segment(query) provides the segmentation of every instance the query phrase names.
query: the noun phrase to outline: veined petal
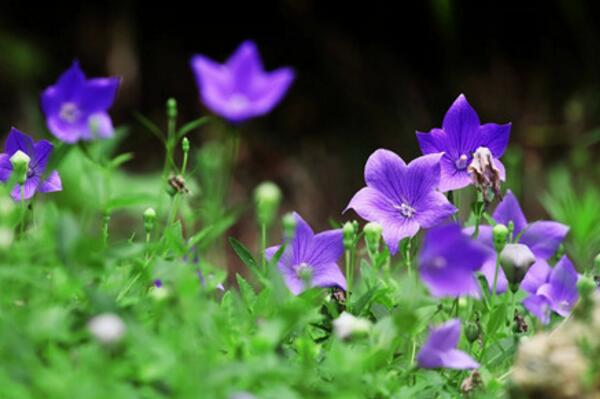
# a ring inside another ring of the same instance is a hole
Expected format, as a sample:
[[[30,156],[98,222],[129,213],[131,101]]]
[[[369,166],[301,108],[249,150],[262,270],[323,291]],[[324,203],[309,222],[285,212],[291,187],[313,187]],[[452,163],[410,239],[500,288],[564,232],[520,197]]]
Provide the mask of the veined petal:
[[[293,214],[296,221],[295,235],[291,242],[294,256],[293,255],[294,264],[299,264],[307,261],[311,254],[314,232],[308,224],[298,213],[294,212]]]
[[[422,132],[416,132],[416,136],[421,150],[423,154],[437,153],[447,151],[450,149],[444,148],[447,140],[446,132],[445,134],[444,130],[435,128],[428,133]]]
[[[402,196],[403,192],[402,183],[407,173],[407,167],[404,161],[398,155],[391,151],[383,149],[378,149],[369,157],[365,166],[364,177],[367,185],[385,195],[391,201],[399,204],[405,200]]]
[[[396,220],[390,219],[379,222],[382,226],[383,230],[382,235],[384,241],[388,247],[392,255],[397,254],[399,243],[402,239],[415,236],[419,230],[420,227],[417,221],[413,219],[406,219],[400,218]]]
[[[439,190],[442,192],[446,192],[460,189],[468,186],[472,183],[472,179],[467,170],[466,169],[462,170],[457,168],[454,160],[447,153],[442,157],[440,165],[441,169],[440,177]]]
[[[34,142],[32,138],[13,127],[10,131],[7,137],[5,144],[5,150],[9,157],[11,156],[19,150],[31,157],[33,156],[34,150]]]
[[[460,320],[456,319],[452,319],[437,327],[431,328],[425,346],[429,346],[440,351],[447,351],[455,348],[459,342],[461,329]]]
[[[480,225],[478,233],[476,240],[490,249],[494,249],[493,238],[493,227],[488,225]],[[475,231],[475,226],[471,226],[463,228],[463,233],[464,233],[472,237]]]
[[[295,271],[292,267],[287,265],[280,262],[278,265],[280,271],[283,277],[284,281],[289,289],[294,295],[298,295],[305,289],[304,282],[300,279]]]
[[[341,272],[338,265],[335,263],[325,263],[313,267],[312,285],[319,287],[338,287],[344,290],[347,290],[346,284],[346,280],[344,276]]]
[[[524,231],[519,241],[522,243],[527,245],[536,256],[544,259],[548,259],[554,255],[565,238],[569,230],[569,227],[560,223],[551,221],[537,221],[527,226]]]
[[[380,223],[385,220],[402,218],[400,211],[395,208],[393,203],[382,193],[370,187],[364,187],[355,194],[344,211],[344,212],[351,208],[362,218],[369,221],[376,221]]]
[[[443,153],[435,153],[418,157],[409,163],[404,178],[401,182],[403,196],[404,200],[409,202],[411,206],[416,206],[421,201],[429,197],[431,193],[438,188],[440,180],[440,163]]]
[[[445,221],[453,214],[457,211],[457,208],[449,202],[447,198],[440,192],[436,191],[432,191],[427,195],[421,198],[419,202],[415,203],[414,206],[416,211],[414,216],[418,223],[424,228],[430,228],[438,225]]]
[[[4,182],[7,181],[12,173],[13,169],[12,165],[10,161],[10,157],[8,154],[2,153],[4,154],[0,154],[0,181]]]
[[[541,286],[547,282],[552,270],[552,269],[544,259],[537,258],[536,262],[529,269],[521,283],[520,288],[529,293],[535,295],[540,286]]]
[[[462,93],[454,102],[449,109],[444,117],[443,124],[443,129],[446,133],[448,138],[447,151],[450,152],[456,151],[457,154],[467,154],[472,152],[476,149],[479,142],[479,135],[480,121],[478,115],[468,102]]]
[[[120,82],[119,78],[112,77],[108,78],[96,78],[88,80],[85,84],[79,95],[78,102],[81,109],[88,113],[103,112],[109,109],[112,105],[115,99]]]
[[[37,190],[40,180],[40,176],[34,175],[26,180],[24,185],[23,200],[27,200],[33,197]],[[13,189],[11,193],[12,198],[16,201],[21,201],[21,185],[17,184]]]
[[[34,144],[34,148],[33,155],[31,159],[30,168],[34,170],[40,174],[44,172],[48,161],[52,153],[53,149],[53,145],[49,142],[45,140],[40,140],[38,143]]]
[[[550,306],[548,301],[545,297],[538,295],[529,295],[523,302],[524,307],[531,313],[539,319],[542,324],[548,324],[550,320]]]
[[[511,128],[511,123],[503,124],[488,123],[480,126],[479,134],[481,143],[480,145],[488,148],[495,158],[500,158],[504,153],[508,145]]]
[[[494,220],[498,223],[501,223],[508,226],[509,221],[513,221],[514,225],[514,236],[516,237],[527,224],[527,221],[516,198],[512,192],[508,189],[503,199],[498,205],[493,215]]]
[[[440,357],[444,367],[454,369],[472,369],[480,367],[479,363],[466,353],[457,349],[453,349],[449,351],[441,354]]]
[[[315,235],[312,242],[311,252],[306,262],[315,267],[322,264],[329,264],[337,262],[344,252],[343,241],[343,233],[341,229],[336,229],[322,232]]]
[[[39,187],[39,191],[44,193],[49,192],[53,192],[62,191],[62,182],[60,177],[57,171],[52,171],[45,181],[42,182]]]

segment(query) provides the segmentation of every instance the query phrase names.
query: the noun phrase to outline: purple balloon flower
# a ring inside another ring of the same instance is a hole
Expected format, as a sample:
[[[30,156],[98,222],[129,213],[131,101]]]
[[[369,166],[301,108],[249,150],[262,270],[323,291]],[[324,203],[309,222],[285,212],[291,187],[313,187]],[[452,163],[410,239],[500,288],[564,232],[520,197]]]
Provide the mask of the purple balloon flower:
[[[294,213],[296,224],[295,235],[284,251],[279,261],[278,266],[286,284],[292,293],[297,295],[305,289],[306,283],[302,276],[309,276],[311,287],[337,287],[346,290],[346,281],[337,264],[338,260],[344,251],[343,244],[343,234],[341,229],[325,231],[315,235],[310,227],[298,214]],[[269,262],[281,246],[274,246],[266,249],[266,257]]]
[[[452,205],[442,193],[437,190],[440,177],[440,163],[441,153],[422,156],[414,160],[407,165],[398,155],[388,150],[379,149],[370,156],[366,164],[364,173],[367,186],[358,191],[351,200],[345,211],[351,208],[364,219],[379,223],[383,228],[383,237],[392,254],[396,254],[400,240],[416,235],[420,228],[430,228],[436,226],[456,212],[456,208]]]
[[[60,177],[57,171],[53,171],[44,179],[43,177],[48,161],[53,150],[53,145],[45,139],[35,143],[32,138],[22,133],[15,128],[12,128],[9,133],[4,146],[5,153],[0,154],[0,181],[4,182],[8,181],[13,171],[13,167],[10,161],[11,156],[18,151],[21,151],[29,156],[30,160],[25,183],[23,196],[25,200],[32,198],[37,191],[44,192],[54,192],[62,190],[62,185]],[[21,200],[21,187],[18,183],[14,188],[11,193],[12,198],[17,201]]]
[[[478,368],[480,365],[466,353],[456,348],[459,342],[461,325],[459,319],[453,319],[436,328],[432,328],[426,341],[417,356],[417,361],[420,368],[440,368],[463,369],[469,369]]]
[[[252,41],[244,41],[223,65],[201,55],[195,55],[191,60],[191,65],[199,88],[202,101],[210,110],[232,122],[239,122],[268,113],[280,102],[294,79],[294,71],[290,68],[282,68],[269,72],[264,71],[257,47]]]
[[[71,67],[61,75],[55,85],[48,87],[43,93],[41,97],[42,108],[45,114],[47,125],[52,134],[62,141],[68,143],[74,143],[80,140],[91,140],[98,137],[103,138],[112,137],[114,130],[111,119],[107,111],[114,101],[120,80],[116,77],[87,79],[76,60]]]
[[[437,227],[427,232],[419,257],[420,271],[420,277],[434,297],[456,297],[466,295],[479,298],[480,294],[480,287],[475,272],[479,270],[488,256],[486,249],[480,244],[462,233],[461,229],[456,223],[444,226]]]
[[[551,270],[545,282],[539,286],[536,291],[529,296],[523,301],[523,305],[544,324],[549,323],[551,310],[563,317],[568,316],[571,310],[576,303],[579,297],[577,287],[577,283],[579,276],[570,260],[564,255]]]
[[[515,242],[527,245],[539,261],[548,259],[554,255],[569,231],[569,227],[555,221],[539,221],[528,223],[515,196],[509,189],[503,199],[498,205],[493,215],[493,219],[498,223],[507,225],[512,221],[514,225],[514,232]],[[479,229],[478,240],[488,247],[490,256],[481,269],[491,288],[494,279],[496,256],[493,245],[492,226],[482,225]],[[501,293],[507,290],[508,283],[501,267],[498,274],[497,292]],[[527,273],[536,273],[543,269],[543,265],[534,264]],[[466,234],[472,234],[474,230],[473,226],[465,229]],[[527,274],[524,280],[528,280]]]
[[[467,169],[473,158],[473,153],[480,147],[486,147],[492,153],[494,164],[499,169],[501,181],[505,179],[505,169],[499,159],[504,153],[508,144],[511,126],[510,122],[502,125],[491,123],[481,125],[480,120],[476,112],[467,101],[462,93],[454,102],[443,118],[442,129],[436,128],[427,133],[417,132],[417,137],[421,150],[425,154],[444,152],[441,165],[440,191],[445,192],[462,188],[468,186],[473,181]]]

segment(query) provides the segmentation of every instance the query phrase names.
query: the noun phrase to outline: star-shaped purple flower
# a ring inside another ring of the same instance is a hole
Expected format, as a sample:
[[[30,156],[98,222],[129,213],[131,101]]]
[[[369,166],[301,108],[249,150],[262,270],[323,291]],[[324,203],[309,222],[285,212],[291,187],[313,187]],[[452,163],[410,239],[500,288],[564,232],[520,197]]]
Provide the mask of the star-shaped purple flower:
[[[570,260],[564,255],[552,269],[539,272],[540,276],[544,273],[548,273],[546,281],[542,284],[523,301],[523,305],[544,324],[550,323],[550,312],[552,311],[563,317],[568,316],[571,310],[576,303],[579,297],[577,287],[577,283],[579,276]]]
[[[287,286],[293,294],[298,295],[307,287],[302,275],[310,277],[310,285],[314,287],[337,287],[346,290],[346,280],[336,263],[344,252],[343,243],[343,234],[341,229],[330,230],[315,234],[309,225],[298,214],[294,213],[296,224],[295,235],[284,251],[278,263],[279,269]],[[266,257],[268,261],[274,256],[280,246],[274,246],[266,249]]]
[[[43,177],[48,161],[53,150],[53,145],[45,139],[35,143],[32,138],[22,133],[15,128],[12,128],[9,133],[4,146],[5,153],[0,154],[0,181],[5,182],[10,179],[13,169],[10,159],[17,151],[21,151],[30,157],[30,161],[26,179],[24,185],[24,194],[23,196],[25,200],[32,198],[37,191],[44,192],[54,192],[62,190],[62,185],[60,177],[57,171],[52,171],[45,180]],[[12,198],[17,201],[21,201],[21,187],[18,183],[14,188],[11,193]]]
[[[421,150],[425,154],[444,152],[441,165],[440,191],[445,192],[462,188],[471,184],[472,180],[467,169],[473,158],[473,153],[480,147],[487,147],[492,154],[494,163],[499,171],[501,180],[505,180],[505,169],[499,159],[504,153],[508,144],[511,126],[510,122],[502,125],[491,123],[481,125],[480,120],[476,112],[467,101],[462,93],[454,102],[443,118],[442,129],[436,128],[427,133],[417,132],[417,137]]]
[[[480,287],[475,272],[479,270],[488,256],[488,252],[482,245],[463,234],[460,227],[455,224],[451,224],[434,228],[427,232],[419,257],[420,277],[434,297],[454,297],[465,296],[480,297]]]
[[[463,369],[469,369],[478,368],[480,365],[466,353],[460,350],[456,349],[460,338],[461,325],[459,319],[453,319],[436,328],[432,328],[426,341],[417,356],[417,362],[420,368],[440,368]]]
[[[95,138],[104,138],[111,137],[114,132],[112,121],[107,111],[114,101],[120,81],[117,77],[87,79],[80,67],[78,62],[74,61],[71,67],[61,75],[55,85],[48,87],[43,93],[41,97],[42,108],[46,118],[47,125],[52,134],[62,141],[68,143],[73,143],[83,140],[91,140]]]
[[[257,47],[252,41],[244,41],[223,65],[201,55],[195,55],[191,60],[191,65],[199,88],[202,101],[210,110],[232,122],[239,122],[268,113],[280,102],[294,79],[293,69],[285,67],[269,72],[264,71]]]
[[[544,220],[528,223],[514,194],[509,189],[503,199],[498,205],[493,215],[493,219],[498,223],[507,225],[512,221],[514,225],[514,241],[528,246],[538,260],[547,260],[553,256],[569,231],[569,227],[557,222]],[[489,257],[482,267],[481,271],[485,276],[491,288],[492,287],[495,273],[496,256],[493,243],[492,226],[482,225],[479,229],[478,240],[489,248]],[[507,290],[508,282],[501,267],[498,274],[497,292],[501,293]],[[466,234],[472,234],[474,230],[473,226],[465,229]],[[535,263],[528,273],[535,273],[541,266],[534,267]],[[528,279],[527,274],[524,281]]]
[[[383,228],[383,237],[392,254],[396,254],[401,239],[414,236],[420,228],[430,228],[436,226],[456,212],[456,209],[438,189],[440,174],[440,163],[441,153],[422,156],[414,160],[407,165],[398,155],[388,150],[379,149],[370,156],[365,167],[365,181],[367,185],[355,194],[344,212],[352,207],[363,219],[379,223]]]

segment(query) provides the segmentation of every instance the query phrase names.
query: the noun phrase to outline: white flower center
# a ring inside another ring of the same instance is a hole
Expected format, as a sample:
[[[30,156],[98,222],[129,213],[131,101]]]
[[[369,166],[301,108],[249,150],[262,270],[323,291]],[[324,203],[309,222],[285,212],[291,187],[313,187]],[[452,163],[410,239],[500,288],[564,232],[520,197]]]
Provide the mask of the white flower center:
[[[457,169],[461,170],[465,170],[467,168],[468,164],[468,156],[465,154],[461,154],[461,156],[455,161],[455,165]]]
[[[234,93],[229,99],[229,105],[233,111],[240,111],[248,107],[249,102],[248,98],[244,95],[238,93]]]
[[[293,269],[298,277],[302,278],[307,276],[311,276],[309,275],[312,274],[312,269],[308,263],[303,262],[301,263],[293,266]]]
[[[76,103],[70,102],[66,102],[61,105],[61,108],[59,114],[60,119],[66,122],[70,123],[74,123],[80,117],[81,113]]]
[[[440,269],[444,268],[447,264],[447,262],[445,258],[441,256],[436,256],[432,261],[432,266],[435,268]]]
[[[399,210],[402,215],[407,218],[412,218],[416,212],[414,208],[404,202],[399,205],[394,205],[395,209]]]

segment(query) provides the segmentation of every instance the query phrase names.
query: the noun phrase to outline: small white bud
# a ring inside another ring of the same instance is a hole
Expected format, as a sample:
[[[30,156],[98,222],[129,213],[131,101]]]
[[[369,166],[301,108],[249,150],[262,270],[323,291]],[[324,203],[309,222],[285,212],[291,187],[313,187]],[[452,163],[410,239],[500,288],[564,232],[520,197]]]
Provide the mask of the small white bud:
[[[357,335],[364,334],[368,333],[371,327],[371,323],[368,319],[359,318],[347,312],[343,312],[337,319],[333,321],[334,329],[336,336],[341,339],[345,339],[350,337],[353,335]]]
[[[88,324],[88,329],[93,336],[99,341],[104,344],[112,344],[120,341],[125,333],[126,327],[121,318],[117,315],[110,313],[104,313],[106,314],[101,314],[91,319]]]

